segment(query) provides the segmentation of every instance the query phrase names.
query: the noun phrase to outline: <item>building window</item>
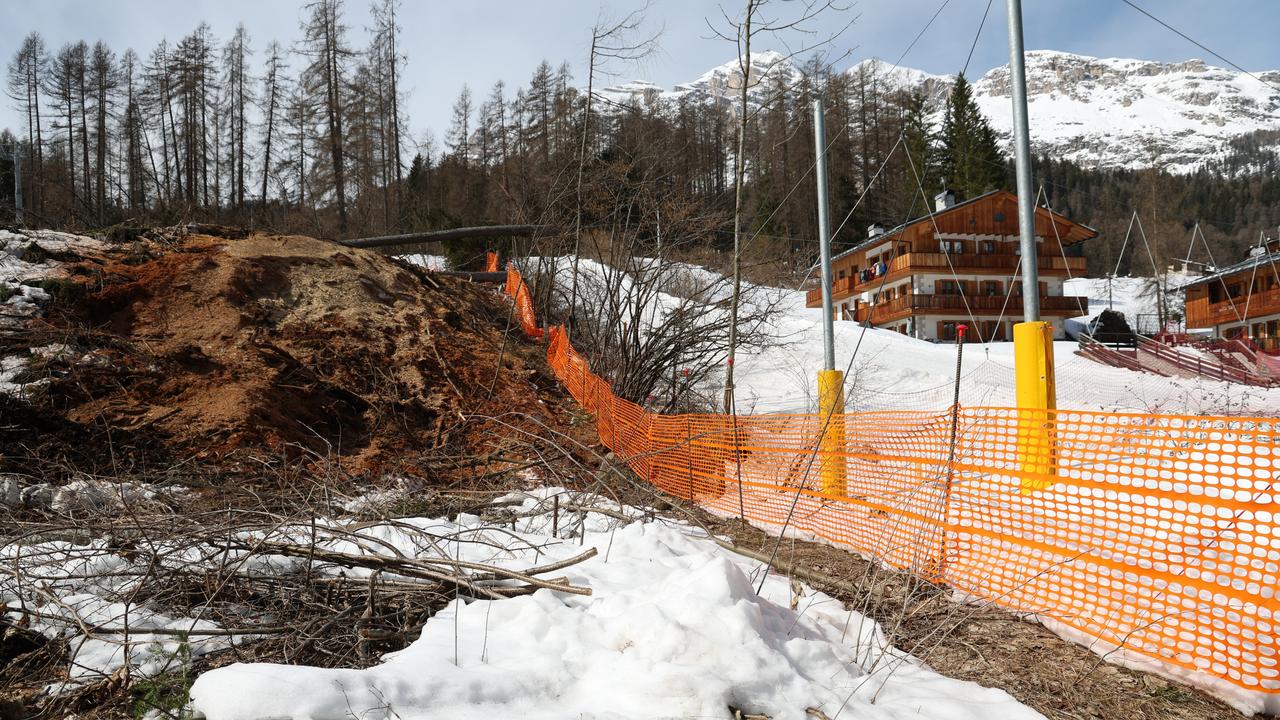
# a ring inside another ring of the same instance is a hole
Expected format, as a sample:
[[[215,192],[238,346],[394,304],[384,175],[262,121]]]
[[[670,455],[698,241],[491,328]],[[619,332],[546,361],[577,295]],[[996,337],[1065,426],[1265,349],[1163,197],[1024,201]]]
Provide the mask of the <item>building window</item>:
[[[957,334],[957,322],[939,322],[938,327],[938,339],[945,341],[952,341],[956,340]]]
[[[984,240],[979,243],[979,253],[984,254],[996,254],[996,243],[993,241],[988,241]]]
[[[948,254],[963,254],[964,250],[964,242],[960,240],[940,240],[940,252]]]
[[[984,294],[988,296],[996,296],[1000,295],[1002,290],[1000,281],[984,281]]]
[[[937,295],[958,295],[963,294],[963,287],[958,281],[952,280],[938,280],[936,284]]]

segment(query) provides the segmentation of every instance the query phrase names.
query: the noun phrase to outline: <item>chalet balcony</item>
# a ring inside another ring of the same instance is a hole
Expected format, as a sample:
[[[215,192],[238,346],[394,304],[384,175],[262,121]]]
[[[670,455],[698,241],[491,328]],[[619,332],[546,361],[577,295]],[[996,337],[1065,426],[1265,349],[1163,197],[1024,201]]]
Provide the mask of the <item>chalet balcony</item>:
[[[874,277],[861,283],[856,276],[833,281],[833,300],[838,301],[858,293],[876,289],[881,283],[893,281],[917,273],[949,273],[953,271],[957,274],[992,274],[1011,275],[1018,264],[1019,256],[1010,254],[957,254],[912,252],[898,256],[889,263],[887,276]],[[1086,260],[1082,257],[1039,256],[1038,260],[1039,272],[1044,275],[1054,276],[1081,275],[1086,271]],[[806,298],[806,307],[821,307],[821,288],[808,291]]]
[[[912,294],[902,296],[871,306],[859,306],[854,318],[860,322],[865,321],[869,313],[873,325],[896,321],[912,315],[934,314],[965,315],[971,312],[975,316],[989,316],[1003,313],[1007,319],[1020,321],[1023,308],[1022,298],[1017,296],[977,296]],[[1040,301],[1041,315],[1072,317],[1088,312],[1088,298],[1077,296],[1041,296]]]
[[[1219,325],[1240,322],[1241,318],[1248,320],[1280,313],[1280,287],[1269,290],[1254,292],[1251,297],[1240,296],[1233,299],[1212,302],[1206,297],[1187,300],[1185,308],[1186,327],[1191,328],[1209,328]]]

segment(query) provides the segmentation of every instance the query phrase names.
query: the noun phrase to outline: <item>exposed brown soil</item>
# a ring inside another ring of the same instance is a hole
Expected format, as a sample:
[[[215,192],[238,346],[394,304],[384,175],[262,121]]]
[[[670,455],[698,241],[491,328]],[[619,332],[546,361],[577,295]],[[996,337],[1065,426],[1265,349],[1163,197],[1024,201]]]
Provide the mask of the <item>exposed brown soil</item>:
[[[380,474],[397,467],[412,473],[412,456],[448,446],[453,454],[490,454],[511,434],[506,423],[533,431],[543,424],[566,428],[570,411],[537,360],[538,349],[505,338],[509,309],[492,288],[422,273],[376,253],[305,237],[254,235],[235,239],[188,234],[172,242],[146,240],[118,246],[104,258],[86,259],[70,271],[86,290],[61,314],[51,315],[45,337],[67,339],[74,352],[39,369],[52,378],[39,401],[79,428],[107,428],[120,437],[151,440],[152,453],[217,460],[247,449],[337,461],[350,474]]]

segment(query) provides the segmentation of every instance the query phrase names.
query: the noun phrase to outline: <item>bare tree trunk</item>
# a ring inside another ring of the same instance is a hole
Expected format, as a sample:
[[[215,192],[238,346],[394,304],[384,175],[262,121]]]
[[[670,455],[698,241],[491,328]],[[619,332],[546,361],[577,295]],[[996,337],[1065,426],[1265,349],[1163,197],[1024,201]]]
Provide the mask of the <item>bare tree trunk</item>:
[[[598,30],[594,33],[589,58],[589,68],[583,126],[580,140],[576,184],[576,193],[574,239],[571,273],[571,288],[567,319],[572,324],[575,311],[578,286],[579,257],[581,246],[583,207],[583,195],[582,188],[586,162],[587,147],[589,141],[590,125],[593,102],[593,85],[600,35]]]
[[[730,307],[730,318],[724,394],[724,413],[735,413],[734,366],[738,337],[737,329],[741,294],[741,261],[745,160],[745,142],[748,125],[748,99],[750,82],[751,60],[750,55],[753,17],[758,7],[757,0],[747,0],[745,16],[739,33],[740,42],[739,65],[742,75],[739,97],[735,170],[734,242],[732,262],[732,291]]]

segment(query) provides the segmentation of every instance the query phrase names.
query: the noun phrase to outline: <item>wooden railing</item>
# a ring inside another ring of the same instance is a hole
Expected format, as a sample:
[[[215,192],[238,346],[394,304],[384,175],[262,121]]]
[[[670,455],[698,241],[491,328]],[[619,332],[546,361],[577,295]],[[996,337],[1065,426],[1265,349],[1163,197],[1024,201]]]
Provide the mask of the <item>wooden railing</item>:
[[[1204,328],[1227,323],[1240,322],[1242,318],[1246,321],[1263,316],[1280,313],[1280,288],[1252,293],[1251,297],[1243,296],[1217,302],[1209,302],[1208,298],[1189,299],[1185,305],[1186,325],[1190,328]]]
[[[1078,337],[1079,354],[1106,365],[1123,368],[1135,371],[1146,371],[1161,375],[1167,374],[1154,369],[1145,367],[1137,359],[1136,347],[1128,352],[1117,347],[1112,347],[1097,341],[1087,334],[1082,334]]]
[[[1276,381],[1271,377],[1245,371],[1223,363],[1216,359],[1209,359],[1197,354],[1184,353],[1172,347],[1139,335],[1139,353],[1149,353],[1159,359],[1198,376],[1222,381],[1269,387]]]
[[[857,276],[835,279],[832,284],[833,300],[840,300],[857,293],[874,290],[882,283],[898,279],[910,274],[925,272],[949,272],[953,270],[958,274],[968,274],[992,270],[1008,271],[1010,275],[1018,264],[1019,256],[1010,254],[957,254],[913,252],[898,256],[888,263],[886,274],[860,282]],[[1086,269],[1086,262],[1084,257],[1066,257],[1040,256],[1038,260],[1039,272],[1046,274],[1082,274]],[[805,304],[809,307],[818,307],[821,303],[821,288],[808,291]]]
[[[892,321],[908,315],[939,311],[962,315],[970,312],[976,315],[988,315],[1002,312],[1010,319],[1019,319],[1023,307],[1022,298],[1015,296],[964,296],[952,294],[910,294],[871,306],[860,307],[856,316],[859,321],[865,320],[870,312],[873,325]],[[1088,311],[1088,298],[1076,296],[1042,296],[1039,301],[1042,314],[1074,316]]]

